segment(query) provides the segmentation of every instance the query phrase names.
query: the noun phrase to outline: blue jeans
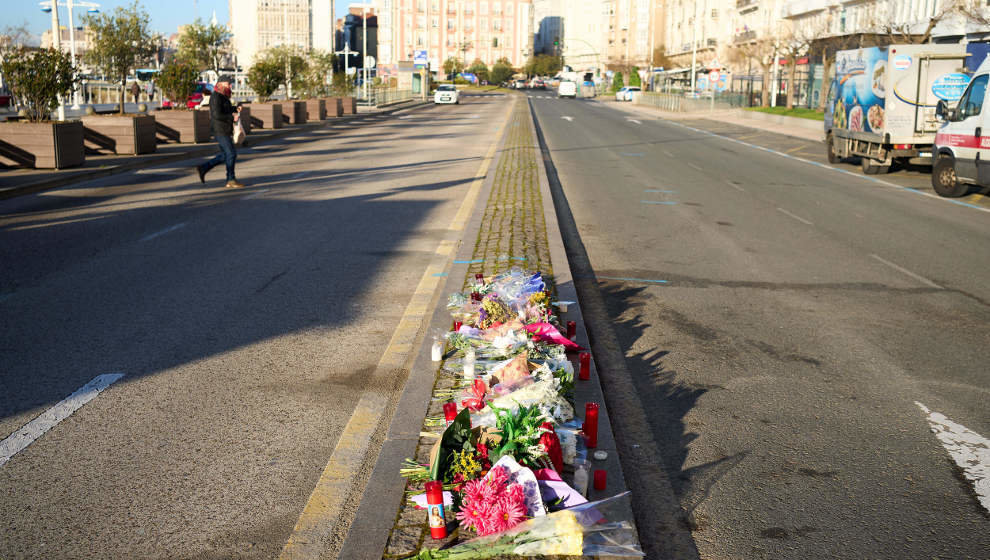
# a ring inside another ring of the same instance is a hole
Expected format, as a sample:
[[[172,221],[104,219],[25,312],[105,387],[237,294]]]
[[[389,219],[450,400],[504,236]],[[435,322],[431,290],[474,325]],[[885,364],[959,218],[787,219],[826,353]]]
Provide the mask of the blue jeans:
[[[235,168],[236,152],[232,137],[220,135],[216,135],[216,139],[221,151],[209,161],[202,165],[207,172],[221,163],[226,163],[226,173],[228,181],[235,179]]]

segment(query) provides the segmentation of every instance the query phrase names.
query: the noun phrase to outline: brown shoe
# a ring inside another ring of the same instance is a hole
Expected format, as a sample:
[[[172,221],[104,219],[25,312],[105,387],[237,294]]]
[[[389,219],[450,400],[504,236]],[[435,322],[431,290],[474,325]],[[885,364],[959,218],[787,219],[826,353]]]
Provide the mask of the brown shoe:
[[[241,183],[235,179],[234,179],[227,181],[227,182],[225,186],[227,188],[243,188],[245,185]]]

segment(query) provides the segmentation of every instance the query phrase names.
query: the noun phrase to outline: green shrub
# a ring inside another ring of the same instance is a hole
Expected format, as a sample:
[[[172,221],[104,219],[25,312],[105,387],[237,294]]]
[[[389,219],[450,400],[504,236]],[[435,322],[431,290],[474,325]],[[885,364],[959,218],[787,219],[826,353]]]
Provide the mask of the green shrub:
[[[612,91],[617,91],[625,86],[623,78],[623,74],[620,72],[616,72],[614,73],[611,87]]]
[[[4,57],[0,67],[0,71],[14,96],[25,106],[28,119],[35,122],[47,120],[52,112],[58,105],[58,95],[66,96],[72,89],[74,84],[72,65],[69,54],[53,49],[30,51],[23,47]]]

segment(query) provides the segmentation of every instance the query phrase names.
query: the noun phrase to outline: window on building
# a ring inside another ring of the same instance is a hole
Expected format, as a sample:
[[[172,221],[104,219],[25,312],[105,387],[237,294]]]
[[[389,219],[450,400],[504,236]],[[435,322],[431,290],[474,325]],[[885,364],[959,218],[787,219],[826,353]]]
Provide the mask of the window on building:
[[[447,18],[447,29],[450,30],[455,30],[456,28],[456,18]]]
[[[497,36],[492,38],[492,47],[497,48],[499,45],[499,39]]]
[[[426,10],[426,0],[417,0],[416,4],[416,8],[418,12],[425,12]]]
[[[488,13],[488,2],[486,1],[481,1],[479,4],[479,13],[483,15],[487,15]]]
[[[713,8],[711,11],[711,19],[716,20],[718,19],[718,10],[717,8]]]
[[[512,16],[513,12],[513,4],[508,2],[505,6],[505,15],[510,16]],[[990,0],[987,1],[990,2]]]
[[[416,26],[418,29],[422,29],[426,28],[426,16],[424,15],[420,15],[416,17]]]
[[[434,28],[439,28],[440,25],[439,20],[440,22],[439,16],[431,16],[431,27]]]
[[[423,32],[417,32],[416,35],[416,43],[415,43],[417,47],[426,47],[426,34]]]
[[[492,30],[498,32],[502,30],[501,20],[499,19],[495,19],[492,23]]]

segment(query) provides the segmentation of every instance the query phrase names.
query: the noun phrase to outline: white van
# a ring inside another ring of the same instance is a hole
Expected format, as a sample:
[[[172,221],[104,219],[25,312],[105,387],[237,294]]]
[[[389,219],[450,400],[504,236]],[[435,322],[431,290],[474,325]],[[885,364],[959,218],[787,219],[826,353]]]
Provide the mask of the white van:
[[[568,97],[573,98],[577,98],[577,86],[575,82],[571,81],[561,81],[559,84],[557,93],[559,98]]]
[[[990,80],[990,57],[988,57],[976,71],[957,104],[951,108],[943,101],[939,101],[936,110],[936,116],[943,121],[936,135],[933,157],[932,184],[937,194],[947,197],[957,197],[965,195],[973,184],[982,187],[990,186],[990,105],[987,101],[988,80]]]

